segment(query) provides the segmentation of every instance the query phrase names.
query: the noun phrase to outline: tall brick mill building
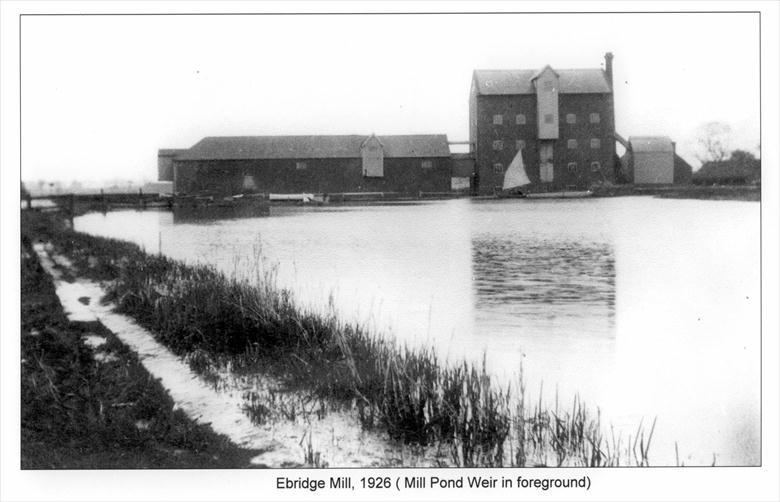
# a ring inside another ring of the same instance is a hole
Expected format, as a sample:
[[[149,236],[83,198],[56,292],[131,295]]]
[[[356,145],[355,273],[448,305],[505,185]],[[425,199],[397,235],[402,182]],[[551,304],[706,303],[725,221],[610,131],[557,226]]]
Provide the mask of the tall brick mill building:
[[[550,188],[583,188],[596,181],[615,180],[615,131],[612,77],[612,54],[608,52],[605,56],[605,69],[555,69],[548,65],[540,70],[477,70],[473,72],[469,108],[470,146],[475,162],[474,190],[480,194],[492,194],[503,186],[504,171],[521,149],[528,176],[533,183],[540,183]]]

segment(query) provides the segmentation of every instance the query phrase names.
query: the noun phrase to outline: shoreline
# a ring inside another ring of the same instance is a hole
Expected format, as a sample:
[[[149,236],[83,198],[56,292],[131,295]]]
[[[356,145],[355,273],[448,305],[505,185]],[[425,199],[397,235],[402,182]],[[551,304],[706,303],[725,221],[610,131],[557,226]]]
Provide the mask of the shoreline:
[[[444,452],[447,466],[620,465],[649,465],[648,454],[653,428],[636,430],[642,445],[638,452],[605,435],[598,418],[577,400],[563,413],[527,403],[522,381],[516,395],[495,385],[484,367],[464,363],[443,367],[431,350],[407,348],[329,316],[301,310],[287,291],[277,289],[258,274],[255,283],[223,276],[210,267],[190,267],[164,257],[147,255],[133,244],[76,233],[61,226],[63,222],[43,214],[24,214],[22,231],[31,233],[32,240],[50,241],[57,253],[68,256],[77,275],[108,283],[108,300],[116,303],[117,309],[153,333],[158,341],[189,362],[190,368],[203,377],[213,379],[226,369],[235,374],[260,374],[280,380],[289,390],[301,391],[324,404],[324,412],[339,408],[356,416],[363,429],[389,435],[390,440],[411,447]],[[258,422],[279,406],[267,392],[249,393],[246,412]]]
[[[609,198],[616,197],[649,196],[664,198],[699,200],[761,201],[761,185],[702,185],[698,184],[680,185],[648,185],[616,184],[590,187],[593,194],[590,198]],[[127,197],[138,197],[131,194],[118,194],[118,202],[103,202],[93,194],[73,194],[73,203],[69,194],[57,194],[49,196],[36,196],[34,200],[51,202],[52,206],[40,206],[31,208],[43,212],[56,211],[60,208],[65,208],[75,216],[95,211],[100,212],[129,209],[160,210],[167,211],[171,210],[171,199],[146,195],[144,202],[127,202]],[[446,195],[415,197],[411,195],[407,196],[379,197],[360,197],[344,200],[336,199],[324,202],[303,203],[295,200],[285,201],[269,201],[268,207],[342,207],[365,206],[386,206],[416,204],[449,200],[464,199],[478,201],[502,199],[495,195],[472,195],[465,193],[454,192]],[[26,202],[21,200],[24,209]]]
[[[258,453],[235,446],[225,437],[214,433],[207,425],[195,423],[178,410],[164,388],[141,365],[136,354],[127,348],[110,330],[95,320],[68,320],[55,291],[52,278],[41,266],[29,240],[22,239],[22,271],[21,382],[22,392],[21,415],[21,469],[245,468],[251,467],[250,459]]]

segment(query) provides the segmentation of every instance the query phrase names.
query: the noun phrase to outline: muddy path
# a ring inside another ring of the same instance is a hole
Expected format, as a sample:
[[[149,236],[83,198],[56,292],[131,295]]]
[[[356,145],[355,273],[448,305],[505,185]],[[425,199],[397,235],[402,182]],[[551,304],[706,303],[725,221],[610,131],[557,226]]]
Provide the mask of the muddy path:
[[[69,320],[85,322],[98,321],[135,353],[146,370],[163,385],[179,409],[197,423],[209,425],[216,433],[225,435],[239,447],[262,452],[250,460],[252,465],[268,467],[365,467],[442,465],[442,459],[432,460],[434,455],[393,442],[379,433],[363,430],[355,417],[347,411],[333,410],[299,391],[285,391],[272,378],[261,375],[234,374],[227,368],[207,379],[194,372],[185,359],[174,354],[155,339],[153,334],[136,323],[132,318],[116,312],[113,304],[102,300],[106,292],[101,284],[77,275],[68,258],[54,253],[52,245],[36,243],[34,249],[45,271],[52,277],[58,297]],[[109,356],[100,351],[104,340],[94,337],[83,339],[84,343],[92,348],[96,361]],[[250,406],[268,408],[267,419],[259,423],[245,412]]]

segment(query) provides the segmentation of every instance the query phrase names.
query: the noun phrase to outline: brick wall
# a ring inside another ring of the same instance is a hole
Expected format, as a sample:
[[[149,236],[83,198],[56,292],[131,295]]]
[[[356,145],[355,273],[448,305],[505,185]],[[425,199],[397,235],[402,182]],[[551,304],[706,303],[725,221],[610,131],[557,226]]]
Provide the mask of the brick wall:
[[[162,154],[158,154],[158,181],[173,181],[173,154],[168,155]]]
[[[614,181],[614,158],[615,152],[613,100],[611,95],[593,94],[565,94],[560,96],[560,139],[556,142],[554,151],[555,165],[554,178],[556,183],[564,186],[573,185],[586,188],[590,183],[604,180],[603,174],[610,181]],[[590,123],[589,119],[590,113],[599,113],[600,123]],[[601,148],[592,149],[590,143],[590,139],[599,139]],[[575,114],[576,124],[569,124],[566,120],[567,114]],[[600,162],[601,172],[591,170],[591,164],[595,161]],[[571,138],[577,141],[577,149],[568,149],[568,142]],[[571,161],[577,164],[576,170],[570,171],[568,165]]]
[[[517,140],[525,140],[526,146],[523,157],[529,177],[534,182],[539,182],[539,158],[537,141],[536,108],[536,98],[532,95],[491,95],[477,97],[477,108],[476,161],[479,178],[479,194],[492,194],[495,187],[502,187],[504,174],[494,172],[494,165],[500,163],[505,170],[517,153],[516,144]],[[525,125],[518,125],[515,118],[519,114],[525,114]],[[494,115],[502,115],[502,125],[493,125]],[[503,141],[502,150],[494,150],[493,141]]]
[[[554,142],[554,178],[553,187],[560,188],[569,186],[586,187],[592,182],[607,179],[614,182],[614,157],[615,151],[613,98],[611,94],[560,94],[559,99],[559,139]],[[490,95],[476,97],[476,162],[479,175],[479,194],[490,194],[503,183],[503,173],[495,173],[494,164],[499,163],[506,169],[517,152],[516,140],[526,141],[523,158],[528,176],[534,184],[540,182],[539,163],[539,147],[536,102],[535,95]],[[590,113],[599,113],[600,122],[596,124],[589,123]],[[600,149],[591,148],[590,141],[593,137],[600,140]],[[525,125],[517,125],[516,114],[525,114]],[[502,125],[493,125],[493,115],[502,115]],[[593,172],[590,164],[597,160],[601,167],[600,172]],[[568,124],[566,118],[572,112],[576,117],[576,124]],[[494,150],[493,141],[503,141],[503,150]],[[569,139],[577,140],[577,148],[568,149]],[[570,170],[567,165],[571,162],[576,162],[576,169]]]
[[[252,176],[257,192],[274,193],[312,193],[365,192],[399,192],[413,194],[420,191],[437,192],[449,191],[451,182],[451,162],[449,158],[430,158],[432,168],[422,168],[422,158],[384,158],[384,176],[380,178],[368,178],[363,176],[361,158],[344,159],[293,159],[190,161],[175,160],[176,172],[175,193],[195,193],[201,191],[211,191],[226,195],[236,194],[248,191],[244,187],[244,176]],[[300,162],[306,163],[304,169],[297,168]]]

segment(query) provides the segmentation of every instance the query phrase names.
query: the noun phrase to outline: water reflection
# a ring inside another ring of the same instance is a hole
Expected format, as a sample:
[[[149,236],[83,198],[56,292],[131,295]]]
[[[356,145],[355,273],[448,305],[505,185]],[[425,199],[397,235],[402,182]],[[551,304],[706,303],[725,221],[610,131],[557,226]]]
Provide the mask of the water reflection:
[[[477,307],[486,307],[494,304],[545,305],[548,313],[547,307],[555,305],[576,304],[584,306],[607,307],[609,316],[614,318],[615,292],[615,267],[612,247],[605,243],[582,243],[570,240],[542,240],[518,236],[510,239],[489,236],[473,238],[472,245],[474,287],[477,294]]]

